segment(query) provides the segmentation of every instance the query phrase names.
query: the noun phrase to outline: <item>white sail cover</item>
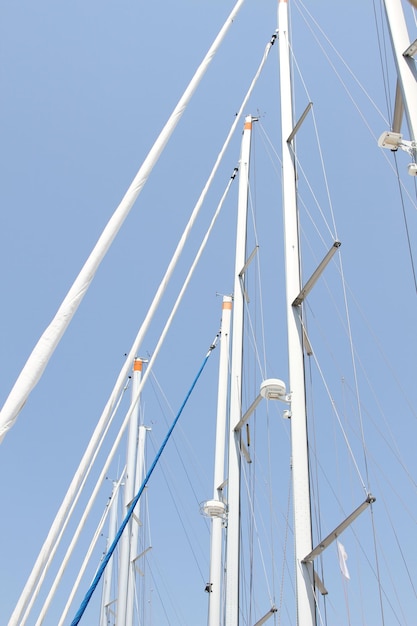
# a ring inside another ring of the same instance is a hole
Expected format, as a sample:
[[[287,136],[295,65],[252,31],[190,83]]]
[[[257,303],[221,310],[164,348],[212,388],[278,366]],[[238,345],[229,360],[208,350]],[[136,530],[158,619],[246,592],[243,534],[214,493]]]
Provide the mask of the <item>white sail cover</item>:
[[[0,444],[14,424],[29,395],[40,379],[47,364],[88,289],[100,264],[125,220],[180,119],[198,85],[215,55],[244,1],[238,0],[223,26],[182,96],[139,170],[124,197],[107,224],[89,257],[60,306],[55,316],[38,341],[15,383],[0,413]]]

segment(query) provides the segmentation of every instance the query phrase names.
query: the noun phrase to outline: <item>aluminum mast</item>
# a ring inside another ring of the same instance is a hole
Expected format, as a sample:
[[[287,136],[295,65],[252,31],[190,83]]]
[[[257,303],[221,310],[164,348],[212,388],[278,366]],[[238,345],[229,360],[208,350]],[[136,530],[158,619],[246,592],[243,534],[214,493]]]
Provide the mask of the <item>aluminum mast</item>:
[[[252,125],[253,118],[249,115],[245,119],[239,170],[239,189],[235,269],[233,318],[232,322],[233,332],[232,340],[231,373],[230,407],[229,452],[228,483],[227,494],[228,510],[226,564],[226,609],[225,622],[226,626],[238,626],[239,616],[239,547],[240,525],[240,445],[241,433],[234,430],[241,417],[242,363],[243,341],[243,318],[244,308],[241,272],[245,265],[246,257],[247,210],[248,198],[249,160]]]
[[[385,9],[387,17],[387,22],[391,38],[394,59],[397,71],[398,83],[401,93],[403,106],[411,141],[416,141],[417,137],[417,85],[416,78],[417,74],[414,57],[417,52],[417,41],[410,46],[410,41],[404,16],[401,0],[384,0]]]
[[[291,305],[301,290],[300,272],[299,242],[295,168],[291,143],[288,139],[293,131],[293,110],[291,80],[289,47],[288,4],[287,0],[279,0],[278,8],[281,110],[282,150],[285,259],[288,343],[289,380],[291,400],[291,426],[294,523],[296,578],[297,626],[316,626],[314,588],[314,575],[312,562],[303,563],[304,556],[309,554],[312,548],[307,432],[302,330],[299,307]]]
[[[223,533],[226,514],[226,507],[223,494],[225,485],[225,460],[227,413],[229,363],[230,331],[232,307],[232,296],[223,296],[222,313],[218,389],[216,429],[216,439],[214,477],[214,488],[213,499],[204,503],[203,510],[204,514],[211,517],[211,542],[210,565],[210,578],[205,590],[209,593],[209,611],[208,626],[219,626],[221,622],[222,578],[222,555]]]
[[[117,619],[115,624],[122,626],[132,626],[133,622],[134,594],[132,594],[132,584],[134,587],[134,567],[133,562],[136,556],[137,548],[137,536],[135,532],[136,542],[131,543],[134,527],[137,523],[133,517],[121,537],[119,574],[118,579]],[[128,510],[135,495],[136,475],[139,454],[144,454],[138,448],[139,416],[139,401],[137,401],[130,419],[127,446],[126,474],[125,478],[123,516]],[[138,392],[142,376],[143,361],[136,358],[133,365],[132,382],[132,402],[134,402]],[[135,512],[138,517],[140,502]]]

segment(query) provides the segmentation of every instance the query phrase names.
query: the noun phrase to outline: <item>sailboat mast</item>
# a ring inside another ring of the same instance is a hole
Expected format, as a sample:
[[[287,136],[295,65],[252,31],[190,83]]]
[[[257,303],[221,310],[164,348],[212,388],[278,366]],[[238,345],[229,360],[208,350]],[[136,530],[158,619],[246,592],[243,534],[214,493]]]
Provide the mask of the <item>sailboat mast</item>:
[[[402,6],[401,0],[384,0],[387,22],[390,33],[394,57],[398,78],[398,85],[400,89],[402,97],[402,101],[411,141],[417,141],[417,75],[414,57],[417,51],[417,47],[415,43],[411,46]]]
[[[238,626],[239,616],[239,552],[240,518],[240,430],[234,430],[241,418],[242,374],[243,336],[243,321],[244,305],[241,273],[246,261],[247,208],[248,200],[249,159],[252,129],[252,116],[246,116],[242,141],[239,171],[239,188],[234,289],[234,300],[232,326],[233,330],[231,356],[230,422],[229,440],[228,475],[228,499],[226,566],[226,594],[225,599],[226,605],[225,626]]]
[[[132,524],[137,523],[132,519],[121,537],[120,548],[120,560],[118,584],[117,617],[117,625],[127,626],[132,623],[133,615],[133,606],[128,605],[129,588],[133,574],[131,563],[136,554],[135,551],[132,555],[131,537],[132,533]],[[130,419],[127,448],[126,475],[124,489],[124,501],[123,516],[126,513],[135,495],[135,477],[137,464],[138,444],[139,410],[139,400],[135,406]],[[132,376],[132,402],[134,402],[141,382],[143,362],[140,358],[134,360]],[[130,598],[132,602],[135,600]]]
[[[225,459],[228,391],[230,333],[232,306],[232,296],[223,296],[219,368],[218,387],[215,459],[214,474],[214,489],[213,500],[206,503],[205,511],[211,518],[211,543],[210,566],[210,579],[206,588],[209,594],[209,611],[208,626],[218,626],[221,622],[222,578],[222,556],[223,534],[226,507],[224,503],[223,492],[225,484]]]
[[[107,626],[110,622],[110,616],[114,608],[114,598],[112,598],[112,588],[113,564],[114,559],[111,559],[106,569],[103,581],[103,587],[102,602],[100,622],[100,626]],[[111,500],[111,504],[109,526],[109,533],[107,543],[107,549],[109,548],[117,531],[117,498],[112,497],[117,489],[117,483],[113,481],[113,492]]]
[[[287,314],[289,365],[289,378],[291,401],[291,416],[292,466],[294,513],[295,556],[296,578],[297,626],[315,626],[314,576],[312,563],[303,563],[304,557],[310,553],[312,546],[307,433],[302,330],[299,308],[292,305],[301,288],[298,222],[295,169],[292,147],[287,140],[293,131],[293,107],[289,47],[288,0],[279,0],[278,9],[280,74],[282,149],[284,230]]]

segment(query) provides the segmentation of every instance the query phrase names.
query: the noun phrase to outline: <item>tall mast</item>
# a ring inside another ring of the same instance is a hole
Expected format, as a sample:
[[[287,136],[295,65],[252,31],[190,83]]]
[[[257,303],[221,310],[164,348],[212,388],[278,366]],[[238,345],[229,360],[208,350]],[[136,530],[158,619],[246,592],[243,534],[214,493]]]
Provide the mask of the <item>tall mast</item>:
[[[134,620],[134,613],[135,603],[139,595],[140,598],[140,590],[136,573],[136,568],[135,564],[140,555],[142,559],[150,547],[149,546],[143,551],[141,555],[138,554],[139,542],[139,532],[141,528],[140,522],[141,506],[140,500],[135,508],[135,515],[132,521],[132,525],[130,537],[130,552],[129,575],[127,605],[126,626],[133,626]],[[134,490],[135,494],[138,492],[146,474],[145,453],[145,448],[147,433],[151,429],[140,422],[139,428],[137,452],[137,462],[135,478],[135,486]],[[136,393],[142,378],[138,378],[136,385]],[[143,579],[141,576],[139,580],[142,578],[142,593],[143,591]],[[142,594],[142,602],[143,600],[143,592]]]
[[[246,261],[247,205],[248,198],[249,160],[252,124],[253,117],[247,116],[245,120],[241,152],[239,172],[239,189],[235,267],[233,320],[232,318],[233,335],[232,340],[229,443],[227,500],[228,506],[227,529],[226,570],[226,609],[225,622],[226,626],[238,626],[239,614],[239,545],[240,523],[240,431],[234,431],[241,417],[242,373],[243,333],[243,320],[244,306],[241,273]]]
[[[117,620],[116,622],[118,626],[131,626],[133,617],[133,604],[129,607],[128,596],[132,603],[134,600],[128,592],[130,586],[131,589],[133,572],[131,563],[136,556],[136,547],[131,546],[132,532],[132,525],[137,522],[132,518],[121,537],[119,574],[118,581]],[[124,489],[124,501],[123,510],[125,515],[135,495],[135,490],[138,449],[139,403],[138,401],[135,406],[130,419],[127,446],[126,475]],[[136,398],[142,375],[142,365],[143,363],[141,359],[135,359],[133,366],[132,381],[132,402]]]
[[[397,82],[394,113],[390,131],[386,131],[379,137],[378,146],[396,151],[399,147],[411,156],[412,161],[408,166],[409,175],[417,176],[417,72],[415,62],[415,58],[417,54],[417,39],[411,44],[409,37],[401,0],[384,0],[388,28],[390,33],[392,48],[397,74]],[[404,113],[408,129],[408,137],[404,140],[401,132]]]
[[[112,598],[112,587],[113,565],[114,559],[112,558],[109,562],[104,574],[103,583],[102,605],[101,609],[100,626],[107,626],[110,622],[111,616],[114,609],[114,598]],[[117,532],[117,498],[112,497],[117,489],[117,483],[113,481],[113,491],[111,500],[111,504],[109,526],[109,532],[106,551],[109,548]]]
[[[303,558],[311,552],[312,545],[307,433],[302,331],[299,308],[291,305],[301,290],[298,221],[296,190],[295,165],[291,146],[287,140],[293,131],[293,107],[289,47],[288,0],[279,0],[278,9],[280,74],[282,149],[284,230],[288,339],[289,379],[291,402],[292,475],[293,479],[294,521],[296,582],[297,626],[315,626],[314,575],[312,563],[303,563]]]
[[[417,45],[415,41],[410,47],[410,41],[404,16],[401,0],[384,0],[386,14],[397,72],[399,90],[402,102],[400,109],[404,108],[405,116],[411,141],[417,141],[417,84],[416,80],[417,74],[414,57],[417,52]],[[393,128],[399,133],[400,128]]]
[[[222,555],[223,531],[226,509],[224,502],[223,492],[225,484],[225,459],[228,391],[230,334],[232,303],[232,296],[224,296],[222,304],[221,338],[220,345],[216,431],[215,463],[214,470],[214,490],[213,499],[205,504],[203,510],[205,514],[211,517],[211,543],[210,566],[210,578],[206,589],[209,594],[209,611],[208,626],[218,626],[221,622],[222,576]]]

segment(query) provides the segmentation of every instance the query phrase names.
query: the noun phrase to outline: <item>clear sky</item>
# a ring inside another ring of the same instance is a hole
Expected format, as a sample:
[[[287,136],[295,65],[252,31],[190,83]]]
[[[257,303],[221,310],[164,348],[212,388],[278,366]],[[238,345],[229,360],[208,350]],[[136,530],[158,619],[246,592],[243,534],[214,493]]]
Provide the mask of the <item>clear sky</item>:
[[[60,303],[234,3],[229,0],[161,2],[22,2],[0,7],[1,246],[0,400],[3,404],[28,355]],[[363,478],[377,498],[375,520],[387,624],[414,624],[415,599],[405,565],[390,553],[399,539],[409,567],[416,566],[415,413],[416,298],[398,182],[391,168],[392,154],[380,151],[375,140],[388,126],[386,94],[392,104],[396,81],[389,61],[389,82],[384,86],[380,58],[390,57],[389,40],[376,40],[375,15],[380,23],[379,2],[359,0],[343,3],[305,0],[305,4],[363,86],[363,90],[326,42],[326,56],[316,45],[307,24],[319,32],[299,0],[291,2],[296,83],[296,118],[311,99],[323,155],[317,151],[312,114],[300,132],[298,142],[304,277],[308,277],[331,244],[335,233],[320,162],[323,157],[342,255],[356,360],[356,380],[350,357],[352,347],[345,337],[343,291],[336,284],[338,266],[334,264],[310,300],[307,311],[313,345]],[[276,25],[276,0],[247,0],[229,35],[99,271],[76,316],[16,424],[0,447],[2,498],[0,568],[0,623],[7,621],[186,222]],[[154,560],[150,563],[147,624],[206,625],[209,531],[198,510],[199,503],[212,496],[213,455],[218,353],[214,354],[186,412],[174,445],[167,449],[163,470],[172,485],[168,488],[160,470],[149,487],[149,514]],[[279,161],[271,165],[269,142],[280,152],[277,45],[246,112],[261,118],[256,130],[251,201],[257,222],[265,304],[266,375],[287,378]],[[174,414],[178,409],[219,326],[221,296],[232,292],[237,184],[235,185],[154,371]],[[344,468],[349,457],[316,363],[310,358],[307,370],[320,395],[308,403],[317,421],[309,436],[319,441],[312,461],[320,483],[320,501],[330,495],[321,523],[324,535],[365,498],[355,470]],[[348,624],[345,593],[360,616],[371,608],[366,624],[381,624],[378,591],[371,570],[376,568],[369,516],[344,540],[350,557],[372,565],[351,571],[350,589],[341,582],[329,597],[329,623]],[[143,344],[140,356],[151,354],[166,316],[239,155],[240,130],[234,138],[163,306]],[[276,510],[277,564],[266,577],[278,605],[288,486],[289,425],[271,408],[271,471],[282,501]],[[160,393],[149,386],[144,401],[145,423],[153,428],[147,451],[150,461],[172,418]],[[411,248],[416,249],[417,228],[415,182],[405,172],[409,156],[397,154]],[[91,534],[125,459],[121,450],[89,530]],[[369,459],[364,463],[355,383],[361,394],[360,406]],[[256,315],[261,314],[255,270],[249,290]],[[44,624],[56,625],[65,589]],[[293,615],[290,581],[285,584],[285,611]],[[251,615],[253,624],[268,608],[262,599]],[[247,405],[256,394],[259,374],[244,399]],[[359,599],[358,581],[376,597]],[[104,536],[89,575],[94,571],[106,540]],[[411,40],[416,39],[413,17],[408,10]],[[96,601],[86,620],[95,623]],[[67,589],[77,565],[69,565]],[[351,624],[366,623],[355,611]],[[249,253],[255,243],[253,232],[248,238]],[[340,80],[329,66],[335,64]]]

